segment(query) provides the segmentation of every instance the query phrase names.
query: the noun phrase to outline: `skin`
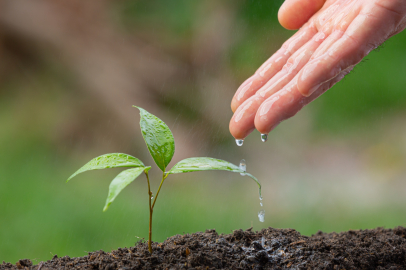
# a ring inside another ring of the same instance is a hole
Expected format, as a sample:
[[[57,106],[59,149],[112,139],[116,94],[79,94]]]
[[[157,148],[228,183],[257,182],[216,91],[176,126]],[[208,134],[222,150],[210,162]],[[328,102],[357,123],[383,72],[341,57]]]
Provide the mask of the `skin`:
[[[295,115],[299,110],[329,89],[353,69],[363,58],[389,38],[405,29],[406,25],[406,0],[286,0],[279,10],[278,19],[282,26],[288,29],[300,29],[248,79],[238,88],[232,100],[231,107],[234,113],[229,126],[231,134],[237,139],[243,139],[255,129],[266,135],[282,121]]]

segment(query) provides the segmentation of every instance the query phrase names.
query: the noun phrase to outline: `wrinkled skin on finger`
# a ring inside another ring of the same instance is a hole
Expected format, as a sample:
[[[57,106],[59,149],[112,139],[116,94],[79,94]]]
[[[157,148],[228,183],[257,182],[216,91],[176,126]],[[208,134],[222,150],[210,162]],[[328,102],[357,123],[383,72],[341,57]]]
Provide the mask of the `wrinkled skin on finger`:
[[[392,36],[404,30],[406,26],[406,0],[286,0],[280,9],[278,15],[281,25],[288,29],[300,29],[248,79],[238,88],[231,103],[231,107],[234,113],[229,126],[231,134],[237,139],[243,139],[255,129],[266,134],[276,127],[280,122],[293,116],[302,108],[329,89],[346,75],[370,52]]]

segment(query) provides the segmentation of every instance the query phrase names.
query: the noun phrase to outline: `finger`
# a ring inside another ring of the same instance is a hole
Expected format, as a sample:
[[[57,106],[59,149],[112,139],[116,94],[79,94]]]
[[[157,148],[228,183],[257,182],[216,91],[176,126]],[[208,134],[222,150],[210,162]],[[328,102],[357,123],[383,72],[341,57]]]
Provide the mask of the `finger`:
[[[288,58],[311,39],[334,13],[343,4],[333,5],[331,3],[324,6],[320,12],[322,12],[317,20],[316,19],[307,23],[287,41],[283,44],[281,49],[279,50],[258,69],[255,74],[243,83],[236,92],[232,100],[231,107],[233,112],[246,100],[253,95],[279,71],[286,62]]]
[[[326,52],[330,47],[340,39],[348,28],[352,21],[359,15],[360,9],[359,5],[348,5],[344,7],[340,7],[340,11],[336,14],[328,19],[322,27],[320,31],[329,35],[317,49],[313,55],[312,54],[311,60],[320,56]]]
[[[310,56],[312,57],[313,52],[325,51],[335,42],[341,37],[344,31],[359,11],[353,7],[345,6],[346,2],[341,3],[338,15],[333,12],[338,7],[331,6],[327,6],[320,16],[323,20],[318,20],[319,27],[322,27],[321,31],[291,56],[281,70],[275,75],[260,89],[256,93],[252,98],[246,99],[250,102],[245,102],[241,107],[236,110],[234,115],[230,122],[230,132],[235,138],[242,139],[255,129],[254,121],[256,112],[263,101],[281,89],[294,78],[297,73],[308,61]],[[333,30],[334,25],[335,32],[326,38]]]
[[[267,98],[281,89],[295,77],[295,76],[309,60],[313,53],[325,38],[325,33],[320,33],[315,35],[312,39],[290,57],[280,72],[279,72],[271,79],[254,95],[246,100],[242,105],[238,107],[230,122],[229,128],[231,133],[235,138],[240,139],[244,138],[255,129],[254,120],[256,112],[263,101]]]
[[[257,110],[265,99],[265,98],[261,96],[256,94],[248,99],[240,105],[234,114],[229,124],[229,129],[232,136],[237,139],[243,139],[246,137],[255,129],[254,120]]]
[[[305,26],[284,43],[281,48],[258,69],[254,75],[249,78],[239,87],[234,96],[231,103],[231,107],[233,112],[246,100],[253,95],[272,78],[275,74],[281,70],[283,66],[289,58],[294,53],[311,39],[317,32],[317,30],[314,24],[310,24]]]
[[[308,97],[303,96],[297,89],[297,84],[293,81],[283,89],[270,97],[262,103],[257,112],[255,118],[255,128],[262,134],[267,134],[277,126],[281,122],[293,116],[309,103],[314,100],[330,88],[352,70],[352,67],[349,68],[343,71],[333,79],[319,86],[317,90],[312,95]]]
[[[323,42],[326,38],[326,34],[322,32],[319,32],[309,41],[292,55],[280,71],[265,84],[262,88],[257,91],[258,94],[266,98],[283,88],[291,79],[293,79],[296,75],[309,60],[313,54]]]
[[[347,7],[340,6],[344,9],[340,9],[340,13],[332,15],[329,10],[325,11],[330,14],[330,17],[326,17],[325,14],[322,14],[325,20],[320,32],[313,37],[313,39],[295,53],[288,61],[282,70],[277,74],[261,89],[256,93],[264,98],[264,100],[268,98],[280,90],[292,80],[308,61],[310,55],[313,59],[318,54],[322,54],[338,40],[341,38],[345,31],[359,12],[359,8],[347,5]],[[250,122],[253,126],[247,126],[245,127],[246,131],[251,130],[255,127],[255,124]],[[244,121],[242,121],[241,129],[248,124]],[[255,101],[251,106],[258,105]],[[256,120],[254,116],[252,120]],[[259,106],[254,109],[259,109]]]
[[[330,80],[339,74],[343,70],[358,63],[373,49],[380,45],[387,39],[397,26],[398,22],[392,13],[385,9],[376,7],[372,10],[366,11],[361,11],[355,19],[351,23],[348,28],[340,39],[328,48],[326,52],[308,63],[299,74],[297,82],[299,92],[305,96],[309,96],[323,83]]]
[[[278,14],[278,18],[281,25],[285,28],[291,30],[298,29],[304,25],[314,14],[322,8],[326,0],[286,0],[283,4],[279,10]]]

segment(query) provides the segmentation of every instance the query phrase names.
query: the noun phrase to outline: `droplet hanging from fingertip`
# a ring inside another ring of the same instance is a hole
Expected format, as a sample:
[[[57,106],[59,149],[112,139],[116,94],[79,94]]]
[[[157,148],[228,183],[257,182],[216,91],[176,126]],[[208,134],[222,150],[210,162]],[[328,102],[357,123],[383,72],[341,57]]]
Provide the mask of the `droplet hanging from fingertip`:
[[[237,139],[235,140],[237,145],[238,146],[242,146],[244,141],[243,139]]]

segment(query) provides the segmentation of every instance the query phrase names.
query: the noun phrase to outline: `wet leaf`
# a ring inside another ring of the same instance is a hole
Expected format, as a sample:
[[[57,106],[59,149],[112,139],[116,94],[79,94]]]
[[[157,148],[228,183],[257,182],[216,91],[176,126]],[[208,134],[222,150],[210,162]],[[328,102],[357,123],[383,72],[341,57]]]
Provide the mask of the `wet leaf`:
[[[105,206],[104,207],[103,211],[106,211],[110,205],[115,199],[122,190],[139,176],[142,172],[147,171],[151,168],[149,166],[147,167],[139,167],[130,169],[123,171],[114,178],[109,187],[109,191]]]
[[[141,118],[140,121],[140,125],[143,136],[150,153],[158,167],[163,171],[164,171],[171,160],[173,156],[175,149],[175,145],[173,136],[170,130],[166,124],[160,119],[141,108],[136,106],[132,106],[139,109]]]
[[[257,179],[257,178],[241,169],[237,166],[233,164],[223,160],[206,157],[198,157],[196,158],[188,158],[181,161],[176,164],[172,168],[168,173],[169,174],[182,173],[198,171],[215,170],[220,170],[233,172],[242,173],[247,176],[251,177],[257,184],[259,188],[259,193],[261,197],[261,185]]]
[[[113,153],[109,154],[106,154],[95,158],[90,161],[69,177],[67,181],[68,181],[78,174],[87,171],[92,170],[109,168],[124,167],[144,167],[144,164],[138,159],[132,156],[126,154],[118,153]]]

